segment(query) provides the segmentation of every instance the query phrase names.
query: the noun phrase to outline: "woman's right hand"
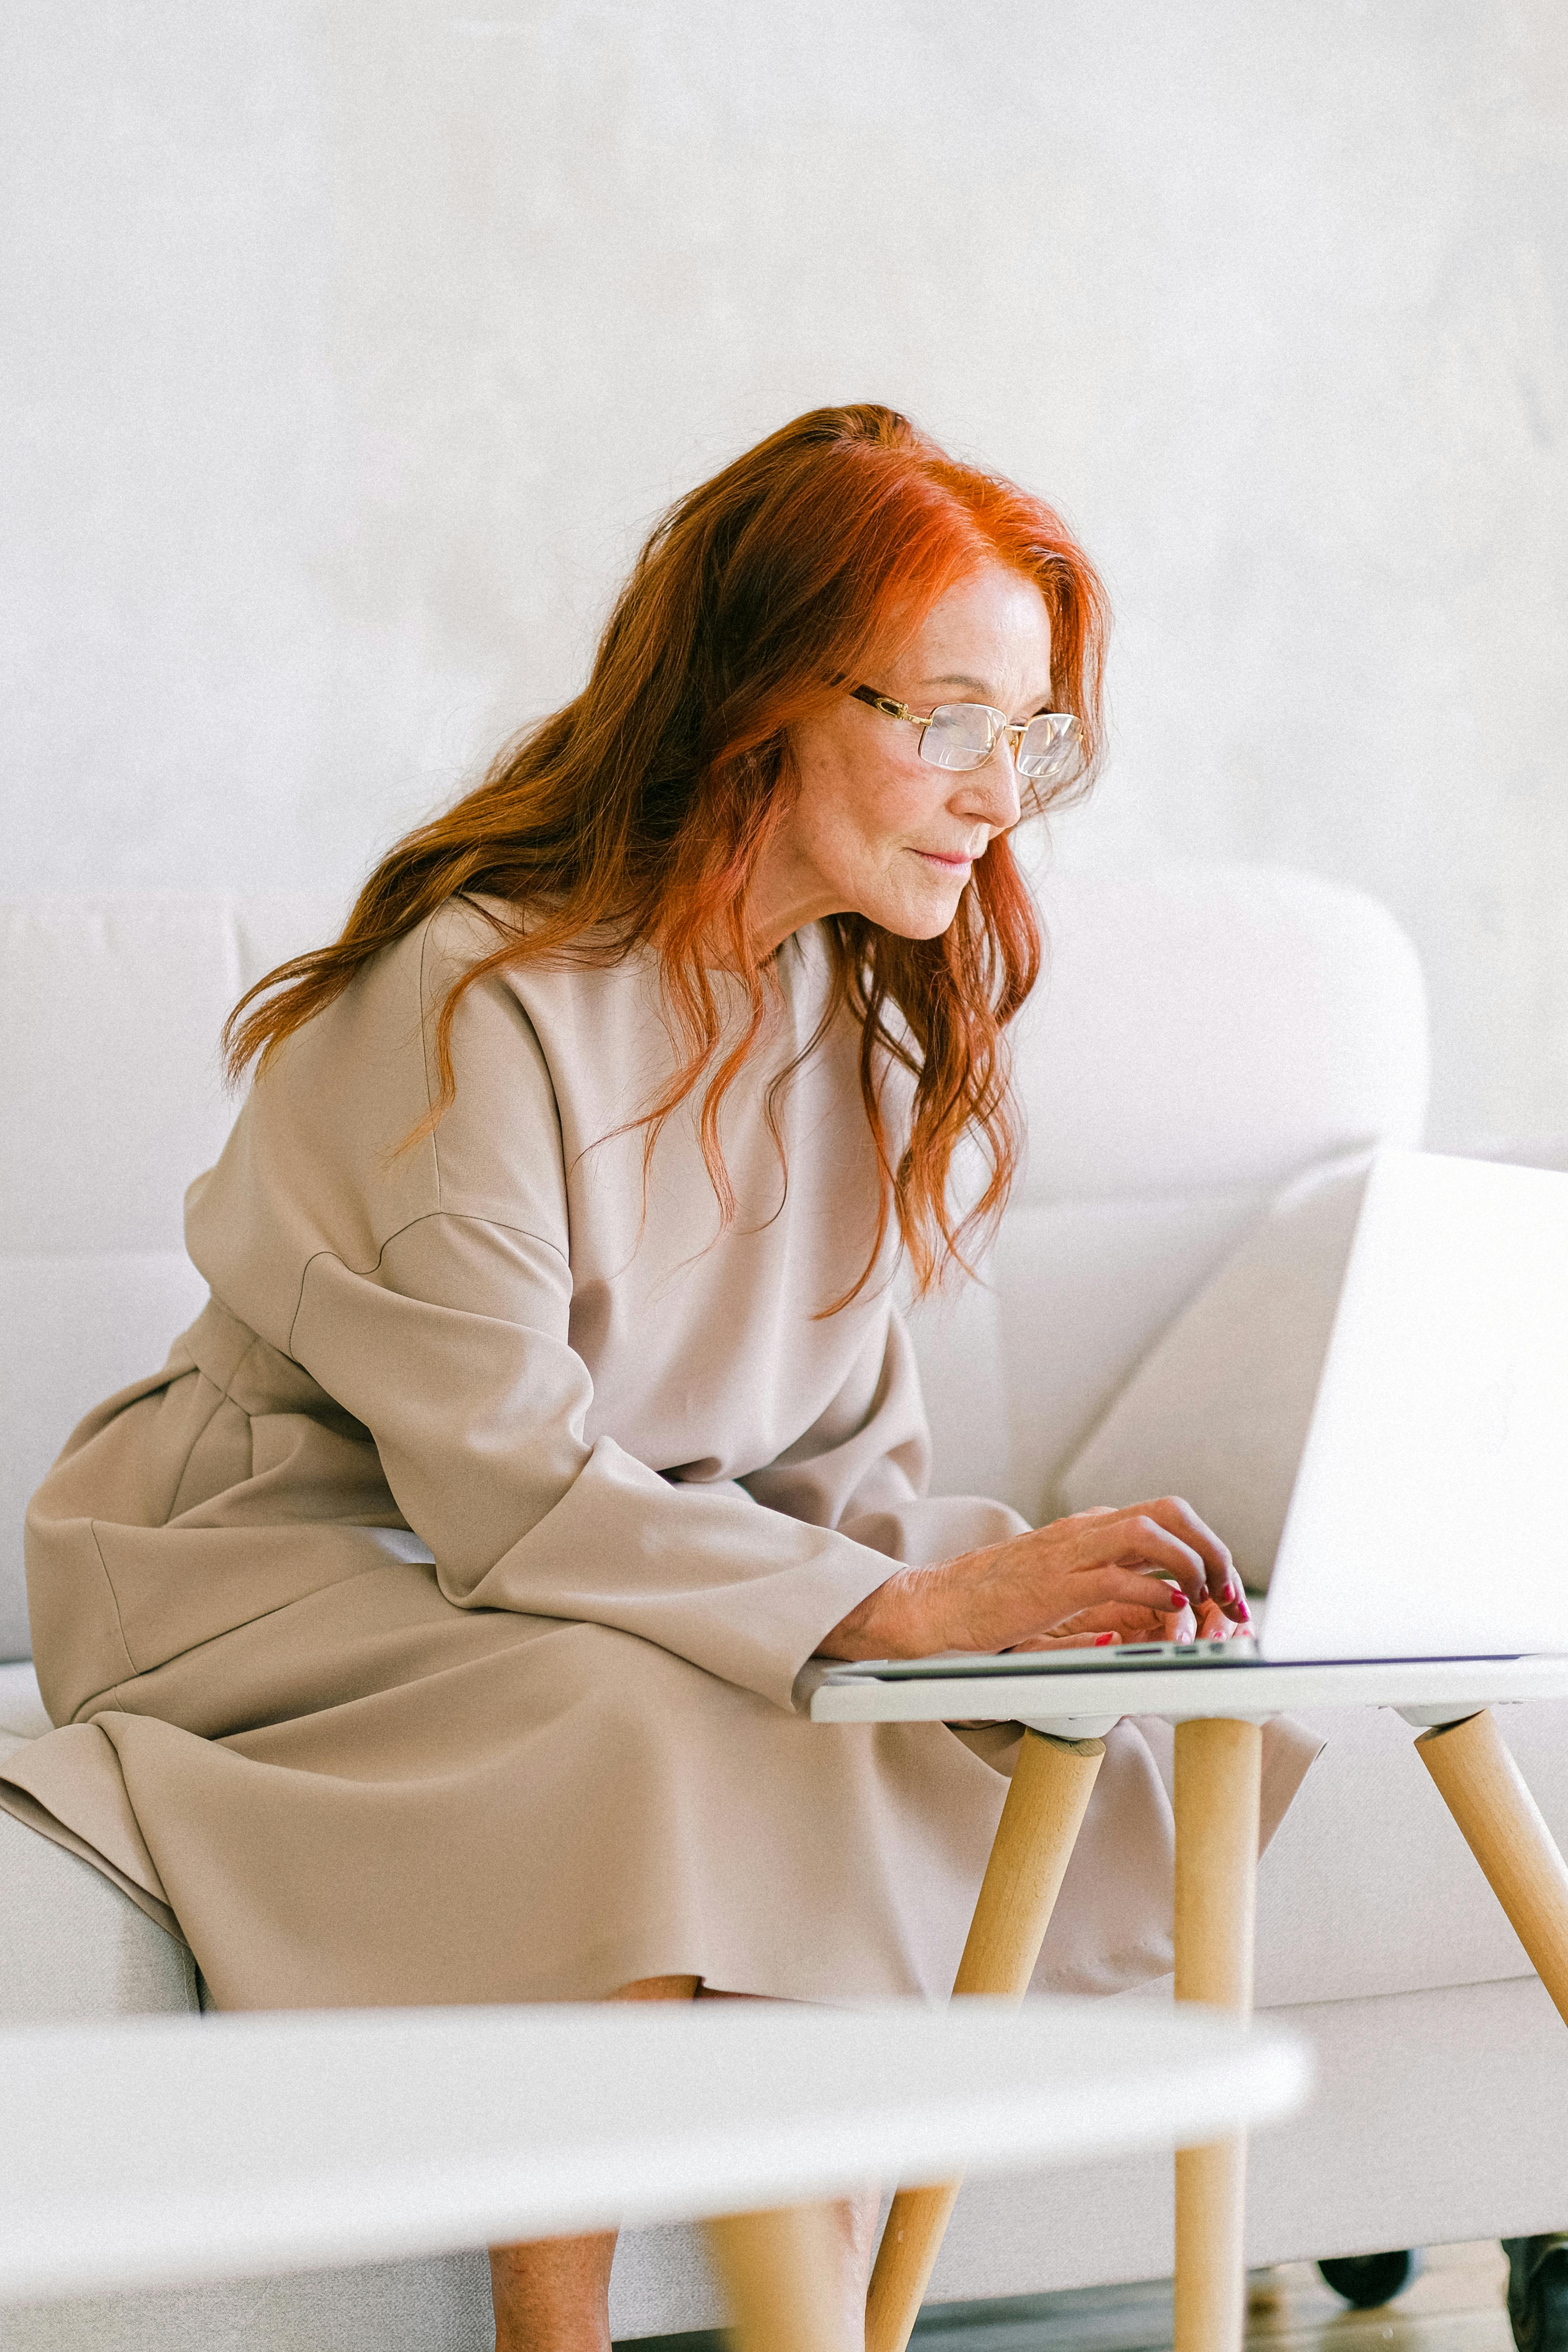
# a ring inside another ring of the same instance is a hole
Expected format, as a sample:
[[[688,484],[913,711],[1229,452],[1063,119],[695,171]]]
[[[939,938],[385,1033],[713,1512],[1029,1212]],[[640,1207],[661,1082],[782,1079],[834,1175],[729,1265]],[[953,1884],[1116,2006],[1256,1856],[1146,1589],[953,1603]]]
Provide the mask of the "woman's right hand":
[[[1181,1497],[1168,1496],[1120,1509],[1097,1507],[936,1566],[899,1570],[845,1617],[821,1644],[817,1654],[844,1660],[929,1655],[947,1650],[996,1651],[1083,1645],[1110,1638],[1168,1639],[1184,1628],[1203,1638],[1222,1638],[1249,1625],[1246,1601],[1227,1549]]]

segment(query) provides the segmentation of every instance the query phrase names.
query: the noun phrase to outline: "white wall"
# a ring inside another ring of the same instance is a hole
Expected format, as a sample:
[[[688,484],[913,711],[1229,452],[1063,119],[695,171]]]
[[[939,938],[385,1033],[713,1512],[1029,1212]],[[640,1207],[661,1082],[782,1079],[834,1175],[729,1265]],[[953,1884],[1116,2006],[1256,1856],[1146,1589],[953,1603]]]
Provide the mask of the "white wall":
[[[619,568],[661,502],[763,431],[820,400],[879,396],[1060,499],[1108,572],[1117,605],[1117,755],[1098,803],[1064,836],[1074,858],[1275,856],[1361,882],[1390,901],[1418,938],[1436,1000],[1438,1138],[1568,1131],[1568,19],[1557,0],[9,0],[1,148],[9,233],[2,302],[7,635],[16,661],[4,744],[8,887],[353,881],[377,847],[457,783],[503,731],[571,691]]]

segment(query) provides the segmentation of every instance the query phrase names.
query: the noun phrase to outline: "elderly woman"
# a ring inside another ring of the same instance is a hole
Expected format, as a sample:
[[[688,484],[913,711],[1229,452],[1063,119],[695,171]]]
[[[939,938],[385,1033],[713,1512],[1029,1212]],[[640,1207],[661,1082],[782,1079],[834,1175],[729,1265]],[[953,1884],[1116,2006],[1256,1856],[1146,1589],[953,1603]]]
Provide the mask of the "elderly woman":
[[[1225,1545],[1175,1499],[1028,1527],[995,1501],[926,1495],[927,1426],[892,1280],[900,1257],[917,1294],[963,1261],[1004,1202],[1017,1151],[1005,1035],[1041,963],[1035,910],[1008,843],[1018,818],[1087,780],[1098,749],[1103,597],[1088,561],[1047,506],[944,455],[893,412],[865,405],[804,416],[691,494],[655,530],[611,616],[587,688],[507,752],[479,788],[382,860],[338,941],[274,971],[230,1021],[231,1066],[258,1075],[220,1162],[188,1194],[187,1244],[212,1298],[163,1367],[85,1421],[32,1505],[28,1559],[39,1674],[57,1731],[10,1763],[5,1801],[94,1860],[187,1939],[221,2008],[745,1995],[816,2001],[948,1989],[1015,1752],[1005,1737],[923,1726],[816,1727],[791,1707],[806,1661],[1228,1632],[1246,1613]],[[1107,1988],[1167,1966],[1166,1800],[1144,1735],[1116,1734],[1067,1895],[1052,1981]],[[562,2352],[605,2344],[609,2238],[494,2251],[499,2344]],[[1310,1753],[1279,1730],[1267,1789],[1276,1816]],[[844,2210],[845,2294],[863,2292],[870,2215]],[[959,1145],[979,1168],[967,1218],[953,1202]]]

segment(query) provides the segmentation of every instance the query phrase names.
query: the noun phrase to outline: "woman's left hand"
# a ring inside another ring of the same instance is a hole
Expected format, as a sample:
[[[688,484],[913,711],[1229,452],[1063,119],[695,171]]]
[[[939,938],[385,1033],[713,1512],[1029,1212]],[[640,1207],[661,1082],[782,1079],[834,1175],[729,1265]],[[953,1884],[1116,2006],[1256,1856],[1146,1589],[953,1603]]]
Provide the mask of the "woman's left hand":
[[[1195,1617],[1190,1603],[1174,1612],[1113,1603],[1086,1610],[1052,1634],[1029,1638],[1011,1645],[1018,1652],[1127,1643],[1226,1640],[1254,1632],[1250,1616],[1244,1600],[1237,1615],[1229,1615],[1212,1599],[1200,1601]],[[1091,1507],[1080,1516],[1108,1515],[1111,1507]]]

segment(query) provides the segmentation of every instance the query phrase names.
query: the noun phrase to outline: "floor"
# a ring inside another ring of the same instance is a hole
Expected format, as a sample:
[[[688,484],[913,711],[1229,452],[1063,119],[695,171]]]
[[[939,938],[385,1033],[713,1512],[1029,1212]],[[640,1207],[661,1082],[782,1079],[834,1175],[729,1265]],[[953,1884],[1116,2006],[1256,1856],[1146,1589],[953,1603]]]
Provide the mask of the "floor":
[[[1514,2352],[1502,2301],[1507,2265],[1495,2241],[1430,2249],[1422,2275],[1391,2305],[1366,2312],[1351,2311],[1322,2284],[1313,2264],[1293,2264],[1254,2275],[1247,2342],[1250,2352]],[[1167,2352],[1172,2341],[1169,2282],[994,2303],[927,2308],[911,2340],[910,2352]],[[640,2340],[625,2352],[723,2352],[724,2338],[715,2333]]]
[[[1394,2352],[1512,2352],[1512,2338],[1503,2305],[1508,2266],[1495,2241],[1429,2249],[1423,2274],[1390,2305],[1361,2314],[1347,2309],[1324,2287],[1312,2264],[1288,2265],[1256,2281],[1247,2344],[1278,2352],[1366,2352],[1386,2346]]]
[[[1311,2263],[1293,2264],[1254,2275],[1247,2341],[1250,2352],[1514,2352],[1503,2305],[1507,2265],[1495,2242],[1433,2249],[1426,2255],[1423,2274],[1392,2305],[1363,2313],[1351,2310],[1325,2286]],[[910,2352],[1165,2352],[1172,2340],[1169,2282],[1131,2288],[1100,2289],[1005,2305],[955,2306],[928,2311],[917,2329]]]

